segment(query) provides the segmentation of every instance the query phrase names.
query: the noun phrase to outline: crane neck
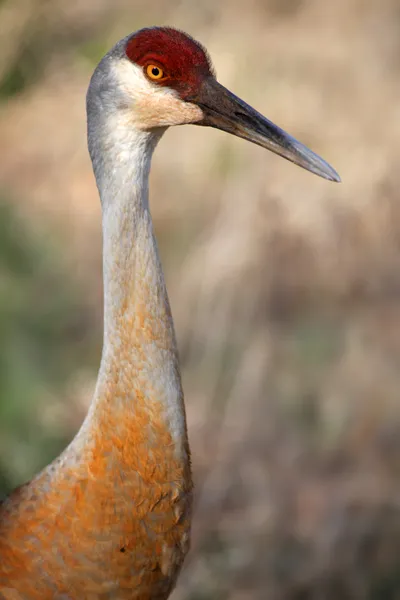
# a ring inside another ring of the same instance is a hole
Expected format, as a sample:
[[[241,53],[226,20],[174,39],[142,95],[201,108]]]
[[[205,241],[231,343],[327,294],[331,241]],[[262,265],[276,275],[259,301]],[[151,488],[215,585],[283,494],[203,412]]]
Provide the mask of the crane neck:
[[[118,136],[118,130],[114,130],[112,138],[117,138],[102,154],[101,171],[97,167],[96,156],[94,160],[96,181],[98,186],[102,208],[103,254],[104,304],[104,345],[103,354],[113,347],[115,342],[115,330],[120,328],[122,317],[128,318],[137,314],[140,302],[144,301],[150,310],[156,310],[158,306],[168,306],[168,300],[149,207],[149,175],[153,151],[163,132],[151,133],[134,130],[130,132],[122,144]],[[148,293],[143,297],[144,289]]]
[[[89,147],[102,205],[104,297],[104,334],[102,358],[95,395],[86,421],[96,420],[111,410],[114,423],[116,413],[122,421],[137,411],[144,418],[147,438],[156,442],[156,435],[151,422],[156,414],[158,423],[162,423],[176,447],[177,452],[188,460],[187,433],[177,349],[173,324],[166,288],[154,234],[148,199],[148,182],[152,153],[164,130],[146,132],[127,127],[124,118],[117,123],[97,121],[97,128],[88,115]],[[106,142],[99,134],[107,132]]]

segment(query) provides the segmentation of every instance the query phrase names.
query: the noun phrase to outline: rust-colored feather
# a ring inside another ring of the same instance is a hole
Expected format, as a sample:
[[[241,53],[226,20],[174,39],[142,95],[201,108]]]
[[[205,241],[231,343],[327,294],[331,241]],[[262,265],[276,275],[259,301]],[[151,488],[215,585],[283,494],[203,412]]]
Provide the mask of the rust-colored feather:
[[[95,395],[88,417],[74,440],[58,459],[30,482],[17,489],[0,507],[0,599],[47,600],[99,600],[106,599],[165,600],[173,587],[189,546],[192,497],[191,469],[179,368],[171,314],[148,212],[135,208],[129,200],[117,206],[114,223],[121,236],[111,251],[112,262],[105,278],[106,294],[110,295],[109,288],[118,292],[118,301],[108,304],[109,327]],[[181,430],[171,423],[168,402],[180,416]],[[139,226],[135,221],[133,211],[138,211]]]
[[[30,483],[19,488],[4,502],[0,514],[0,597],[49,600],[58,597],[73,599],[96,598],[164,599],[169,594],[188,549],[192,490],[189,464],[184,466],[176,459],[174,444],[158,409],[149,407],[139,390],[135,390],[135,414],[103,413],[76,466],[55,470],[56,476],[46,470]],[[121,394],[121,390],[112,387],[109,391],[110,396]],[[9,595],[14,588],[19,595]],[[151,445],[148,439],[153,439],[157,442]]]

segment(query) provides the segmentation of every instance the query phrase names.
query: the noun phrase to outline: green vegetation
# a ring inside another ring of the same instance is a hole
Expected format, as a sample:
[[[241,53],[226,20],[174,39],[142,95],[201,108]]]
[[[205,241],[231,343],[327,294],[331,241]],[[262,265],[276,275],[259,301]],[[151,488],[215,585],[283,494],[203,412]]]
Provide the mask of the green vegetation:
[[[54,433],[44,425],[41,416],[45,397],[61,395],[70,374],[86,364],[93,354],[94,341],[90,334],[91,325],[87,309],[79,305],[77,291],[72,280],[65,271],[60,255],[60,251],[54,242],[31,232],[27,223],[17,217],[11,204],[0,200],[0,440],[0,494],[19,483],[43,466],[63,448],[73,432],[62,426]]]
[[[341,186],[330,185],[259,149],[222,133],[187,127],[165,137],[156,154],[151,183],[151,207],[179,342],[196,488],[192,550],[173,596],[174,600],[400,600],[400,285],[400,179],[398,167],[399,1],[254,0],[249,10],[239,1],[152,0],[69,3],[58,0],[0,0],[0,23],[3,59],[0,63],[0,189],[5,191],[0,207],[0,495],[31,476],[58,454],[79,427],[99,363],[101,298],[100,270],[88,271],[101,257],[93,222],[98,219],[98,199],[85,146],[84,95],[92,69],[114,41],[142,26],[167,22],[188,31],[208,47],[221,82],[332,162],[344,178]],[[67,210],[53,213],[63,236],[53,237],[47,207],[54,199]],[[75,263],[82,254],[83,291],[65,263]],[[64,230],[63,214],[72,216]],[[68,244],[70,235],[80,243]],[[94,310],[86,305],[89,294]]]

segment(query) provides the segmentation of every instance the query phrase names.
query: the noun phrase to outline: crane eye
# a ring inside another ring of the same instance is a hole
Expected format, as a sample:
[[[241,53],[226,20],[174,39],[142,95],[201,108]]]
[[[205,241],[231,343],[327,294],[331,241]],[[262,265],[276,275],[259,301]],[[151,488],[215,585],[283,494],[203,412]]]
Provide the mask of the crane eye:
[[[160,66],[153,64],[148,64],[146,68],[146,73],[149,78],[153,80],[160,80],[164,78],[164,72]]]

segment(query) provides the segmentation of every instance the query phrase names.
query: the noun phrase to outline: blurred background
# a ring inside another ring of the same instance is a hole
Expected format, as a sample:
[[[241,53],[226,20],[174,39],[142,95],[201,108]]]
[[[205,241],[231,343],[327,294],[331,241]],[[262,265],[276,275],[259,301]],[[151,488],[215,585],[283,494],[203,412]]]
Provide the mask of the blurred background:
[[[170,24],[188,31],[208,47],[221,82],[331,162],[344,179],[340,186],[323,181],[255,146],[213,130],[186,126],[169,131],[156,151],[151,177],[151,205],[179,340],[196,486],[196,502],[192,548],[173,600],[335,600],[339,599],[398,600],[400,596],[400,11],[399,0],[201,0],[113,0],[0,0],[0,490],[3,495],[52,460],[76,433],[90,403],[100,358],[102,333],[102,296],[100,207],[86,147],[85,96],[89,78],[99,59],[119,38],[145,25]]]

